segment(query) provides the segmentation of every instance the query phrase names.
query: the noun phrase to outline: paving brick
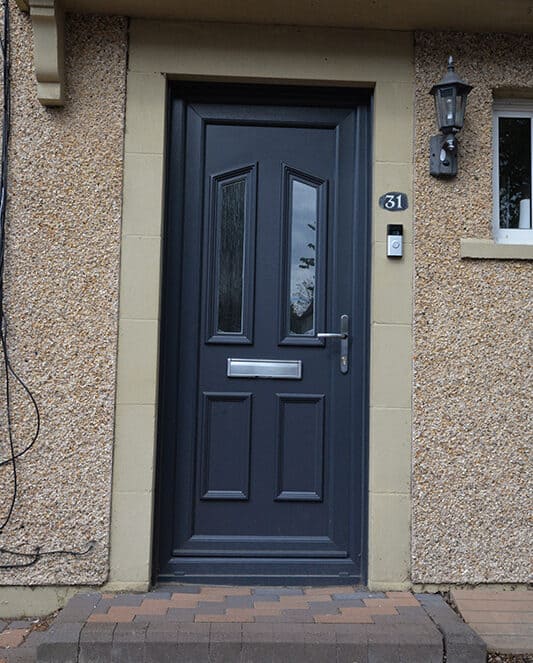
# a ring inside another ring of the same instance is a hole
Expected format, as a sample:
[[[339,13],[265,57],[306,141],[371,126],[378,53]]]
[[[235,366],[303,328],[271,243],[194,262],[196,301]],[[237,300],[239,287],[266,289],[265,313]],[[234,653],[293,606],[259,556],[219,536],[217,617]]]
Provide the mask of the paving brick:
[[[199,597],[201,595],[195,595],[191,594],[187,595],[178,595],[174,594],[171,599],[169,603],[169,607],[194,608],[198,607]]]
[[[252,596],[231,596],[226,598],[225,603],[226,606],[232,608],[250,608],[254,606],[254,601]]]
[[[145,642],[173,642],[177,644],[178,640],[178,624],[166,621],[165,622],[153,623],[149,623],[145,635]]]
[[[151,592],[144,594],[144,600],[170,600],[174,592],[166,591],[151,591]]]
[[[166,616],[167,620],[170,620],[178,622],[190,622],[194,621],[195,610],[190,608],[170,608],[168,611]]]
[[[273,595],[277,597],[282,596],[304,596],[304,590],[297,588],[272,588],[264,587],[262,588],[255,588],[252,592],[254,596],[264,596]]]
[[[533,612],[533,600],[529,601],[524,601],[504,600],[503,599],[496,601],[489,601],[481,599],[464,599],[458,602],[458,606],[461,612],[466,611],[488,611],[486,612],[518,611]]]
[[[322,603],[310,603],[309,606],[310,613],[314,615],[319,614],[340,614],[339,608],[336,603]]]
[[[87,623],[82,628],[80,636],[80,643],[90,642],[111,643],[113,639],[113,634],[117,624],[105,623]]]
[[[304,594],[309,595],[332,595],[336,593],[340,593],[347,592],[351,591],[352,587],[344,585],[346,586],[315,587],[311,588],[304,588]]]
[[[207,663],[209,658],[209,642],[202,643],[194,642],[179,642],[178,645],[176,661],[180,663]]]
[[[147,625],[134,624],[118,624],[113,635],[113,641],[111,653],[111,663],[140,663],[144,661],[145,645],[145,637]]]
[[[41,663],[77,663],[78,659],[78,645],[83,626],[81,623],[54,623],[47,632],[47,637],[37,648],[37,660]]]
[[[396,605],[394,601],[389,599],[364,599],[363,601],[364,605],[376,614],[398,614],[396,609]],[[415,605],[417,606],[420,604],[416,603]]]
[[[210,642],[236,642],[241,643],[242,639],[242,626],[238,623],[215,623],[210,625]]]
[[[331,602],[331,597],[328,595],[308,595],[304,596],[280,596],[279,603],[285,606],[302,605],[307,606],[309,602]]]
[[[170,600],[149,600],[145,599],[138,608],[133,608],[135,614],[139,614],[161,615],[166,614],[170,606]],[[115,608],[110,608],[110,614]],[[121,608],[116,608],[118,610]]]
[[[113,633],[116,627],[115,623],[87,623],[81,631],[79,647],[79,663],[98,663],[109,662],[111,659]]]
[[[355,624],[372,624],[373,620],[369,610],[365,608],[346,608],[341,610],[341,615],[315,615],[315,621],[319,623],[340,624],[344,623],[346,624],[350,623]]]
[[[400,648],[398,632],[395,626],[391,625],[380,625],[368,629],[368,663],[384,663],[390,661],[400,661]]]
[[[358,663],[367,663],[368,659],[368,627],[365,625],[348,625],[341,624],[333,626],[334,630],[337,647],[337,663],[354,663],[355,660]]]
[[[305,628],[304,624],[298,623],[287,623],[281,622],[274,627],[274,634],[277,642],[284,643],[304,643],[304,638]]]
[[[178,652],[178,628],[176,624],[167,622],[157,623],[150,623],[145,633],[144,663],[176,663]]]
[[[178,647],[177,642],[157,641],[152,642],[145,642],[144,649],[144,663],[175,663],[178,659]]]
[[[347,600],[362,600],[368,598],[379,598],[383,599],[387,597],[384,592],[374,592],[372,593],[360,591],[354,592],[345,592],[332,594],[334,599]]]
[[[440,595],[416,595],[424,609],[439,629],[443,636],[445,649],[448,663],[484,663],[486,659],[486,646],[479,636],[461,620],[459,616],[449,607]]]
[[[95,607],[92,612],[94,614],[102,614],[106,613],[113,604],[114,606],[114,599],[108,599],[102,598]],[[75,620],[69,620],[72,621],[77,621]],[[67,606],[68,608],[68,603]]]
[[[303,624],[303,630],[304,642],[310,644],[315,643],[336,644],[335,630],[331,626],[322,624]]]
[[[142,601],[146,598],[146,594],[119,594],[111,601],[111,605],[116,606],[122,606],[137,607],[141,605]],[[170,599],[170,592],[169,597]]]
[[[255,615],[254,619],[256,623],[271,623],[280,624],[280,618],[279,614],[258,614],[260,615]]]
[[[29,628],[25,628],[9,629],[9,628],[0,633],[0,648],[10,648],[17,647],[22,644],[22,643],[29,632]]]
[[[207,623],[193,623],[189,624],[182,624],[178,625],[178,643],[195,643],[193,642],[209,643],[210,635],[210,625]]]
[[[195,615],[222,615],[226,614],[227,609],[223,603],[209,602],[204,602],[204,607],[198,607],[195,611]]]
[[[513,623],[509,624],[494,623],[496,624],[488,623],[478,623],[474,626],[476,631],[480,636],[489,635],[519,635],[524,636],[529,635],[533,635],[533,629],[531,625],[527,624],[517,624]]]
[[[141,615],[135,615],[131,623],[139,625],[156,624],[166,623],[169,619],[168,614],[162,615],[148,615],[145,614]],[[174,620],[176,626],[178,620]],[[192,621],[191,619],[186,621]]]
[[[8,630],[21,629],[31,629],[35,622],[36,621],[24,620],[16,620],[18,621],[13,621],[8,623]]]
[[[113,606],[109,608],[108,612],[104,614],[94,613],[87,618],[87,623],[102,623],[109,622],[107,623],[132,622],[138,608],[123,606]]]
[[[308,607],[308,601],[283,603],[279,602],[265,601],[260,601],[258,600],[254,602],[254,609],[260,609],[276,610],[279,612],[284,609],[301,607],[306,608]]]
[[[241,650],[241,657],[240,659],[241,663],[272,663],[275,650],[278,646],[276,642],[257,642],[243,642]],[[288,659],[283,663],[288,663]]]
[[[237,614],[232,614],[229,610],[223,614],[197,614],[195,617],[195,622],[198,623],[223,622],[254,622],[254,617],[249,613],[244,615],[240,609]]]
[[[336,661],[336,646],[335,642],[329,643],[310,643],[304,642],[303,657],[304,663],[324,663],[332,661]]]
[[[336,642],[339,643],[347,642],[352,643],[367,643],[368,639],[368,629],[374,627],[361,624],[340,624],[331,627],[335,634]]]
[[[44,642],[48,639],[48,631],[32,631],[27,637],[24,642],[24,647],[30,647],[37,648],[37,646]]]
[[[533,653],[533,635],[521,636],[515,635],[511,636],[499,635],[486,635],[484,638],[488,651],[493,652],[497,652],[503,654],[511,654],[516,655]]]
[[[275,603],[279,602],[279,598],[281,598],[276,594],[257,594],[259,595],[254,595],[251,597],[254,603],[261,602]]]
[[[251,588],[247,587],[214,587],[201,587],[199,596],[219,597],[223,598],[227,596],[240,596],[251,595]]]
[[[314,619],[313,615],[310,610],[302,609],[288,609],[288,610],[282,610],[280,622],[287,622],[302,623],[306,622],[309,623],[313,623]]]
[[[35,648],[26,648],[25,645],[14,650],[8,650],[7,657],[6,659],[7,663],[35,663],[36,659],[36,652]]]
[[[272,647],[272,663],[282,663],[306,661],[305,654],[306,656],[305,643],[296,641],[298,642],[292,642],[274,643]]]
[[[273,625],[266,623],[245,623],[241,625],[242,643],[259,642],[274,642],[276,637]]]
[[[463,599],[481,598],[486,601],[490,601],[504,599],[504,600],[531,601],[533,598],[533,592],[530,590],[498,590],[494,591],[479,589],[471,589],[469,590],[452,590],[451,593],[452,599],[457,602],[458,600]]]
[[[497,612],[461,611],[461,614],[466,622],[473,625],[477,623],[512,623],[533,624],[533,613],[520,611],[514,612],[509,611]]]
[[[169,584],[167,585],[163,584],[158,587],[162,591],[168,591],[172,594],[178,593],[183,594],[198,594],[202,588],[198,585],[185,585]]]
[[[84,622],[93,611],[98,607],[102,600],[102,595],[99,593],[92,592],[90,593],[80,593],[71,598],[55,619],[55,623],[70,622]]]
[[[209,663],[234,663],[239,661],[241,656],[242,644],[239,640],[238,642],[232,641],[218,641],[216,642],[211,642],[209,648]]]
[[[422,608],[410,607],[397,607],[398,615],[391,615],[387,614],[383,615],[377,614],[372,614],[373,621],[377,624],[430,624],[431,620]]]

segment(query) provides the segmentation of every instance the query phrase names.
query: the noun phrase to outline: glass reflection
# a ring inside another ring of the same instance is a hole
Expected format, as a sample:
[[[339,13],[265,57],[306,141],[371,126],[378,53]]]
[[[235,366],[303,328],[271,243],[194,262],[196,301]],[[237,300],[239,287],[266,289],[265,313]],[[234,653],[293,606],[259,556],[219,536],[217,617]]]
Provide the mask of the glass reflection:
[[[218,283],[218,331],[228,333],[242,333],[243,278],[245,211],[245,180],[240,180],[223,186],[222,191],[220,228],[220,249]]]
[[[499,164],[500,228],[522,228],[526,229],[531,227],[531,130],[529,118],[513,118],[499,117]]]
[[[315,335],[315,297],[317,218],[317,189],[301,182],[293,180],[292,185],[291,231],[290,296],[289,334],[294,335]]]

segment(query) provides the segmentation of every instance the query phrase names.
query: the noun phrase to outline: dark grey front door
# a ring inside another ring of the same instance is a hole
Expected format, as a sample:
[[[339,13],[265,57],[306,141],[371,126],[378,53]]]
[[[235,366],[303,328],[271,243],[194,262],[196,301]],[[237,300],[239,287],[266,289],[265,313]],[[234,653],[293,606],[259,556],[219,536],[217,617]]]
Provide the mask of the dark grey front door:
[[[366,495],[365,441],[366,437],[368,242],[367,216],[369,101],[365,94],[347,98],[316,93],[304,101],[289,94],[272,106],[272,94],[259,99],[260,92],[240,87],[234,94],[226,87],[221,100],[193,87],[189,92],[172,89],[161,363],[158,558],[157,578],[264,582],[359,581],[363,578]],[[339,333],[341,337],[320,337],[323,332]]]

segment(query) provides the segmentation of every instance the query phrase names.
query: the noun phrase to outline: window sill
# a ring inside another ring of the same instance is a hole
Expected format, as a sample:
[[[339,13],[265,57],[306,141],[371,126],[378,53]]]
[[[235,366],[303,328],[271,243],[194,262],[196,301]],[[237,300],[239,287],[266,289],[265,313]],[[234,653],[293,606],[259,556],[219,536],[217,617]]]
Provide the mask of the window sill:
[[[462,238],[460,242],[460,253],[461,259],[483,259],[506,260],[533,260],[533,245],[521,244],[509,244],[497,243],[492,240],[468,238]]]

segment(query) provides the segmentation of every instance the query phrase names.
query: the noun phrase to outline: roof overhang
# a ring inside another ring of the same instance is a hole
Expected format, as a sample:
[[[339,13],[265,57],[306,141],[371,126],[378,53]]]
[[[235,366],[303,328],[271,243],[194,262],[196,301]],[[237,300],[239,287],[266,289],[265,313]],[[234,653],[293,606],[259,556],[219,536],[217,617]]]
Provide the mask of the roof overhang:
[[[289,25],[298,26],[337,27],[356,29],[415,30],[441,30],[476,32],[508,32],[533,33],[533,0],[470,0],[466,12],[463,0],[449,0],[445,3],[440,0],[325,0],[236,0],[227,3],[216,0],[84,0],[15,0],[19,8],[30,13],[34,29],[35,61],[39,100],[46,105],[61,105],[63,101],[63,29],[65,12],[116,15],[150,19]]]
[[[414,30],[444,30],[478,32],[533,32],[533,0],[471,0],[465,4],[464,0],[354,0],[239,0],[224,1],[214,0],[63,0],[64,11],[69,12],[121,15],[141,18],[248,23],[340,27],[361,29]],[[20,7],[27,11],[33,0],[15,0]]]

